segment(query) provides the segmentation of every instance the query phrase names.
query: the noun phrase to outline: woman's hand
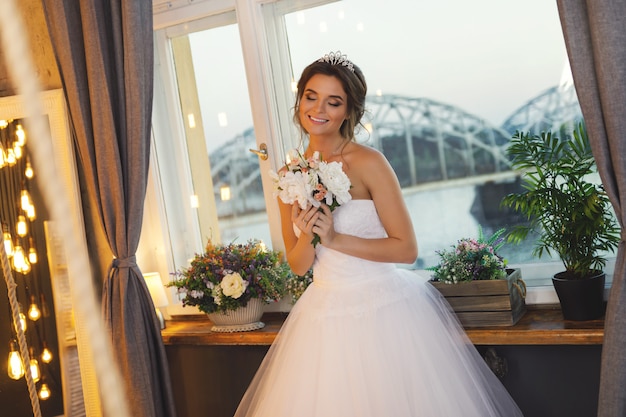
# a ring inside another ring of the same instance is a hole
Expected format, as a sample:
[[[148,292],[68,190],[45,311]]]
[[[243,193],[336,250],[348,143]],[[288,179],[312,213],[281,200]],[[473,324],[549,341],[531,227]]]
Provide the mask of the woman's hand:
[[[307,236],[312,238],[314,231],[312,230],[318,220],[321,213],[317,207],[311,206],[305,209],[300,209],[299,205],[296,203],[292,205],[292,213],[291,220],[301,232]]]
[[[322,244],[326,247],[330,247],[334,238],[335,238],[336,234],[334,227],[334,225],[332,213],[328,205],[322,204],[317,210],[317,219],[312,229],[312,232],[316,233],[320,238]]]

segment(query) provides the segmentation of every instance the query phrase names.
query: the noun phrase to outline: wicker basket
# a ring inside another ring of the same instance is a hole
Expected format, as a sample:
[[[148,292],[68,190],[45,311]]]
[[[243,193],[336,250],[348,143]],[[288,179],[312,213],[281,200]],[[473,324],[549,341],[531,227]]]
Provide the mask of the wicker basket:
[[[221,312],[207,313],[214,326],[210,329],[215,332],[237,332],[258,330],[266,325],[260,321],[263,314],[263,304],[260,299],[255,298],[249,300],[245,307],[241,307],[235,310],[230,310],[226,312]]]

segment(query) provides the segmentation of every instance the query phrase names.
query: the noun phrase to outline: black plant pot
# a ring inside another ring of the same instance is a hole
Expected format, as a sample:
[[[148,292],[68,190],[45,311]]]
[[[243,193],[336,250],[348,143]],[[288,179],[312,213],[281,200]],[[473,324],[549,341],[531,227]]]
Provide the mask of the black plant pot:
[[[605,273],[597,270],[597,274],[585,279],[565,279],[566,272],[561,272],[554,275],[552,279],[554,287],[559,298],[563,315],[566,320],[573,320],[578,321],[593,320],[602,317],[605,311],[604,298]]]

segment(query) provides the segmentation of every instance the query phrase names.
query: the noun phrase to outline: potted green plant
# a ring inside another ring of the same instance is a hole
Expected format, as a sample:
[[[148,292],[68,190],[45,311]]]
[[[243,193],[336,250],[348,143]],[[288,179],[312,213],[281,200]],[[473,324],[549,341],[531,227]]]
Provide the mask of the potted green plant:
[[[203,253],[195,255],[189,267],[175,273],[175,279],[167,285],[177,288],[178,292],[182,297],[183,306],[196,306],[200,311],[207,313],[214,325],[211,330],[221,332],[246,331],[264,328],[264,323],[260,321],[263,311],[262,305],[278,301],[286,294],[286,283],[293,273],[280,252],[267,249],[263,243],[257,240],[251,240],[244,244],[215,244],[209,241]]]
[[[521,171],[523,192],[509,194],[503,198],[502,204],[524,215],[528,221],[511,229],[507,239],[512,242],[521,242],[532,232],[538,236],[532,255],[538,257],[555,252],[563,263],[565,270],[554,275],[552,279],[565,319],[576,320],[587,320],[599,318],[604,312],[603,298],[605,279],[604,270],[609,252],[614,252],[619,242],[619,228],[615,219],[609,199],[600,181],[592,176],[597,173],[595,163],[584,123],[579,123],[571,135],[558,136],[549,131],[539,134],[516,132],[507,150],[513,168]]]

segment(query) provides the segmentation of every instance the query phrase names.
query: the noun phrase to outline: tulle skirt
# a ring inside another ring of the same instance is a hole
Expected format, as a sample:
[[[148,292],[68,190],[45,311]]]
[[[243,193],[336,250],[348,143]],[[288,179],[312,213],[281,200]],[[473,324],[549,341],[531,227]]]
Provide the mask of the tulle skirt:
[[[456,317],[445,300],[426,280],[413,272],[392,267],[372,274],[370,270],[367,278],[341,283],[324,281],[317,276],[291,311],[238,407],[235,417],[488,417],[492,416],[513,417],[523,415],[502,384],[491,371],[465,334]]]

